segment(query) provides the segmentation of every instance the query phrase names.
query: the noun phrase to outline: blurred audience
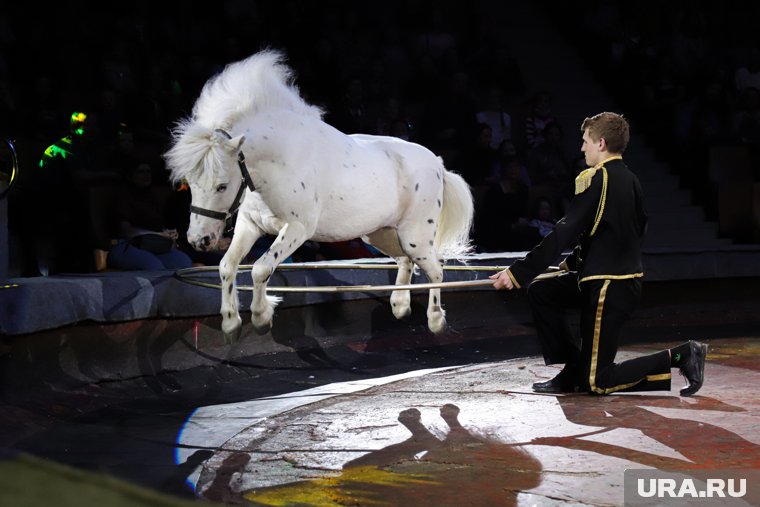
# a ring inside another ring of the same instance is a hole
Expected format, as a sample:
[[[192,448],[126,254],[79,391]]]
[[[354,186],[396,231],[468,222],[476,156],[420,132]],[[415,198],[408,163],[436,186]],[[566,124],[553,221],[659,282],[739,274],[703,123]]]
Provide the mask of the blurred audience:
[[[209,22],[207,13],[176,18],[172,6],[155,6],[155,12],[123,11],[108,26],[91,23],[79,31],[81,13],[75,10],[50,17],[11,15],[5,46],[0,47],[0,110],[13,128],[21,161],[42,157],[40,167],[21,175],[9,214],[30,217],[22,222],[10,216],[11,233],[21,238],[28,255],[24,274],[90,271],[93,243],[87,195],[111,184],[126,159],[152,160],[167,149],[172,124],[188,114],[204,83],[227,64],[269,46],[285,51],[303,96],[326,110],[326,120],[347,133],[375,133],[420,142],[442,157],[447,167],[464,175],[478,189],[477,237],[484,249],[529,249],[536,236],[522,238],[514,230],[529,227],[525,197],[547,195],[561,216],[563,203],[572,197],[572,180],[580,167],[562,150],[562,130],[553,109],[553,96],[544,89],[532,88],[512,52],[513,6],[496,1],[474,7],[448,1],[430,6],[391,0],[379,8],[370,2],[275,3],[223,1],[218,23]],[[579,48],[600,81],[636,125],[637,129],[686,182],[706,195],[716,191],[706,174],[711,146],[744,145],[757,152],[760,139],[760,46],[752,21],[760,12],[756,4],[727,5],[646,2],[643,8],[636,4],[606,2],[585,4],[538,4],[555,27]],[[188,215],[189,194],[175,193],[171,206],[177,215]],[[160,167],[153,167],[153,184],[164,187],[166,181]],[[352,255],[358,250],[348,243],[329,255]],[[65,58],[51,59],[49,47],[59,46]],[[190,259],[198,264],[219,262],[215,257]],[[252,30],[225,30],[221,27],[256,27]],[[303,258],[318,256],[306,248]],[[116,253],[110,264],[120,264]]]
[[[192,261],[189,256],[178,248],[177,242],[179,235],[175,225],[168,223],[167,204],[170,190],[164,186],[153,184],[153,170],[149,162],[138,159],[132,162],[126,171],[124,183],[121,187],[116,206],[115,219],[118,225],[118,240],[111,248],[108,255],[107,264],[109,268],[124,270],[171,270],[191,267]]]
[[[480,251],[492,252],[509,251],[528,251],[540,241],[541,237],[536,228],[530,226],[527,219],[530,190],[520,177],[521,165],[518,158],[513,158],[500,172],[498,181],[489,184],[483,195],[482,200],[476,209],[474,237],[476,245]]]

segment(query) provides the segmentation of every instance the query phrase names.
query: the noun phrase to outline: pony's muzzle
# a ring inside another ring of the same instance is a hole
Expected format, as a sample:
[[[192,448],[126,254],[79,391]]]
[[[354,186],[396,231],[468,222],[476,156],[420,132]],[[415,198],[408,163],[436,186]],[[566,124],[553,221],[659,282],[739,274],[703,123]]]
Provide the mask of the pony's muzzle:
[[[205,251],[212,250],[216,242],[216,234],[208,234],[210,235],[197,236],[193,237],[188,234],[188,241],[192,246],[196,250],[201,251]]]

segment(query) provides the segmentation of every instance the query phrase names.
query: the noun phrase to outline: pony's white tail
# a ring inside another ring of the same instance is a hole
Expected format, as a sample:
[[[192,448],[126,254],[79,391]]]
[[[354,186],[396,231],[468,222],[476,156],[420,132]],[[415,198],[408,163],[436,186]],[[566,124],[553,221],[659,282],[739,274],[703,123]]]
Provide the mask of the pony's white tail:
[[[444,187],[442,209],[435,241],[435,248],[439,255],[446,259],[461,259],[472,251],[470,236],[474,213],[474,206],[473,197],[469,186],[461,176],[450,171],[444,170]]]

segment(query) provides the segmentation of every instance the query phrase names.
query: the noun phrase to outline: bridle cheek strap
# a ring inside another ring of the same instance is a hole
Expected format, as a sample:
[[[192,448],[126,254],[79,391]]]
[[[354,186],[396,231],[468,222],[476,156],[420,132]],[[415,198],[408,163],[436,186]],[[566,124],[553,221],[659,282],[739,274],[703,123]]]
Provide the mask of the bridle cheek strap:
[[[245,158],[241,150],[238,153],[238,166],[241,172],[242,180],[237,194],[229,210],[226,212],[211,210],[191,205],[190,212],[196,214],[210,218],[225,221],[226,225],[225,231],[231,231],[234,227],[234,223],[228,223],[232,219],[239,208],[242,202],[246,188],[253,192],[255,188],[245,162]],[[225,131],[221,129],[215,130],[231,140],[231,136]]]

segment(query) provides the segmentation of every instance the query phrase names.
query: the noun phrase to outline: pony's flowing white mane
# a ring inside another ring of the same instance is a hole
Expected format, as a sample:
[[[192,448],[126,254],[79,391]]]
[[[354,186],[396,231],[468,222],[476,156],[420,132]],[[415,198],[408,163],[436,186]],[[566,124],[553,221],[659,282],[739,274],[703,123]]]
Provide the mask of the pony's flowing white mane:
[[[321,109],[304,101],[294,83],[293,71],[284,63],[285,59],[280,52],[273,50],[264,50],[240,61],[227,65],[222,72],[211,78],[204,86],[194,106],[191,118],[181,119],[172,130],[173,145],[165,156],[171,179],[175,182],[190,177],[199,177],[204,168],[212,173],[205,176],[212,177],[215,172],[221,170],[221,156],[213,149],[217,136],[214,131],[219,128],[228,131],[242,118],[268,108],[284,108],[306,116],[321,118],[323,113]]]

